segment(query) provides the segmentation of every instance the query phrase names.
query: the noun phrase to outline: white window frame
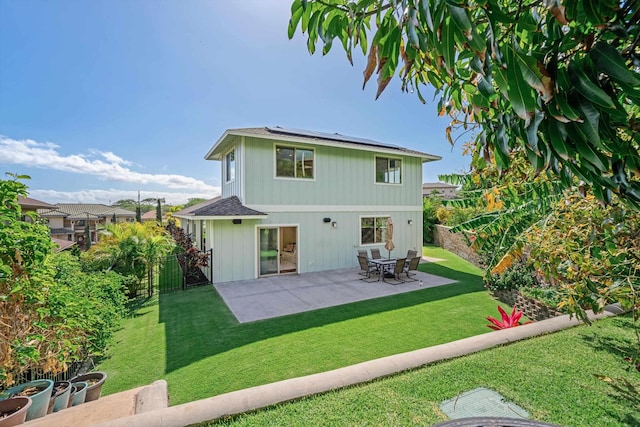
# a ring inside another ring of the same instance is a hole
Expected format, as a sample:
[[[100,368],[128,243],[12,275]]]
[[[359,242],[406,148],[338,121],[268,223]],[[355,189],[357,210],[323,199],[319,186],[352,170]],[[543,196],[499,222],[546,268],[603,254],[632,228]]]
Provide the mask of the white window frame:
[[[274,157],[274,179],[293,180],[307,182],[315,181],[316,177],[316,166],[317,156],[316,149],[312,147],[303,146],[292,144],[280,142],[276,142],[273,149]],[[294,176],[278,176],[278,164],[277,149],[279,148],[286,148],[294,150]],[[295,159],[296,155],[296,150],[301,150],[310,151],[313,153],[312,178],[299,177],[295,176],[297,172]]]
[[[398,157],[382,155],[375,155],[374,158],[374,163],[373,167],[374,171],[374,183],[380,185],[402,185],[403,181],[403,166],[404,162],[402,158]],[[389,162],[393,160],[396,161],[400,161],[400,182],[377,182],[377,165],[378,159],[387,159],[387,171],[389,171]]]
[[[235,180],[237,171],[236,168],[237,162],[235,158],[235,148],[228,152],[225,156],[225,183],[233,182]],[[233,155],[233,160],[229,160],[231,155]],[[233,167],[234,168],[230,168],[230,167],[232,161]],[[233,176],[229,173],[232,171],[233,172]]]
[[[386,227],[387,220],[391,217],[387,213],[382,215],[361,215],[359,218],[359,222],[358,226],[360,246],[370,246],[379,245],[385,243],[387,225]],[[366,218],[374,218],[374,242],[366,243],[362,241],[362,221]],[[377,219],[381,218],[385,220],[383,229],[385,230],[383,234],[381,242],[376,242],[375,239],[376,234],[375,230]]]

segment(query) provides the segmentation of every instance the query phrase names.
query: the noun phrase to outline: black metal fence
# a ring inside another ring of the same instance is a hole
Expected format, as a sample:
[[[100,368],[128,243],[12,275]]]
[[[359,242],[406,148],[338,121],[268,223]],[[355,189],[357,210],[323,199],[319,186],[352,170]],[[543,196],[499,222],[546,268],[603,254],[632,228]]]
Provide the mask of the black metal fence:
[[[67,381],[79,375],[86,373],[95,369],[94,359],[90,357],[85,360],[79,361],[74,361],[69,364],[66,371],[54,375],[53,373],[45,373],[41,370],[37,369],[31,369],[23,372],[13,378],[15,384],[20,384],[38,379],[49,379],[55,382],[58,381]]]
[[[147,282],[147,293],[150,297],[156,291],[160,293],[170,292],[178,290],[184,290],[189,287],[203,285],[212,283],[212,260],[213,254],[212,250],[206,251],[201,251],[194,249],[179,255],[172,255],[159,258],[148,275]]]

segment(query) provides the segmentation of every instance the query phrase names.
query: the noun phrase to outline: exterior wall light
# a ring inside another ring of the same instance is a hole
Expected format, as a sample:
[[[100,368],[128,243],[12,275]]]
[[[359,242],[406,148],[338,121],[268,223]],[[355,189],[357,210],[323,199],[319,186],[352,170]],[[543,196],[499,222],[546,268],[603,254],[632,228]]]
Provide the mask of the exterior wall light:
[[[333,221],[335,222],[332,222],[332,226],[333,228],[337,228],[337,222]]]
[[[409,219],[408,221],[408,225],[412,225],[413,224],[413,220]]]

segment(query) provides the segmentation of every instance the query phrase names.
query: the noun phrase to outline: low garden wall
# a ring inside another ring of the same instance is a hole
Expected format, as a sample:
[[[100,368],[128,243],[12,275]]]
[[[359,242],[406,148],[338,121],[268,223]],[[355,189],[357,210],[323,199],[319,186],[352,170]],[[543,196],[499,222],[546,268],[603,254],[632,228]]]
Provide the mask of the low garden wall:
[[[434,244],[443,248],[459,256],[469,262],[481,268],[483,268],[480,257],[468,244],[468,241],[462,233],[453,233],[450,231],[451,227],[440,225],[434,225]]]
[[[541,302],[524,296],[516,289],[512,289],[508,290],[503,290],[491,291],[493,296],[502,302],[510,306],[516,306],[518,310],[522,311],[525,316],[534,321],[539,321],[564,314],[548,306]]]

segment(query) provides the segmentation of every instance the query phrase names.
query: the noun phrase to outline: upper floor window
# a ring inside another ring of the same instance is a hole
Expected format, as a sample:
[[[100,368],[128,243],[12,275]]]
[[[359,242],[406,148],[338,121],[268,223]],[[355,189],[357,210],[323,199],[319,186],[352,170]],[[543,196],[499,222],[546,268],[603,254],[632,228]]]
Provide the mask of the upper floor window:
[[[392,158],[382,157],[376,157],[375,162],[376,171],[375,169],[376,181],[378,183],[401,184],[401,160]]]
[[[276,146],[276,177],[285,177],[305,179],[314,179],[314,151],[309,149],[305,149],[293,147],[280,146]]]
[[[226,170],[226,183],[235,179],[235,164],[236,166],[235,159],[235,150],[233,150],[227,154],[225,158]]]

